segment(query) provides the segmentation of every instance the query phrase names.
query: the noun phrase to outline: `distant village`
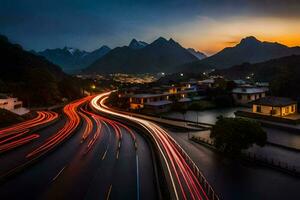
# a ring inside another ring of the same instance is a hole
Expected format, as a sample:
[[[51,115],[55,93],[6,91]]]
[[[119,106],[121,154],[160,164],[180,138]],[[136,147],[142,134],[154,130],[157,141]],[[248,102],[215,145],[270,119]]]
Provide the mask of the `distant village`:
[[[121,88],[116,93],[118,100],[115,100],[116,104],[114,105],[134,112],[141,112],[147,114],[159,114],[172,111],[201,110],[213,108],[218,108],[228,106],[240,106],[246,108],[236,112],[235,115],[241,117],[265,119],[265,120],[296,124],[300,122],[300,117],[297,113],[297,102],[288,98],[271,96],[269,94],[269,84],[265,82],[255,82],[255,83],[245,80],[228,80],[217,76],[202,80],[191,79],[188,81],[162,85],[150,85],[148,84],[130,87]],[[204,106],[208,104],[210,106]]]

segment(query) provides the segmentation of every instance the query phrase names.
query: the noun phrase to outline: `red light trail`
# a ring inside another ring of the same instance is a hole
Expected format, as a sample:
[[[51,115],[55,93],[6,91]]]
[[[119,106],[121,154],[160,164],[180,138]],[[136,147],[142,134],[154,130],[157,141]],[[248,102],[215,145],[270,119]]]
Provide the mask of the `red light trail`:
[[[62,142],[74,133],[76,129],[79,125],[81,120],[79,115],[77,112],[78,107],[83,104],[89,101],[92,97],[93,96],[89,96],[73,102],[65,106],[63,110],[65,114],[67,117],[67,121],[62,129],[61,129],[56,133],[46,140],[46,142],[44,143],[36,149],[29,153],[26,157],[29,158],[40,154],[41,153],[45,153],[51,150]]]
[[[29,133],[31,128],[35,128],[48,123],[58,118],[58,114],[54,112],[40,111],[38,111],[36,117],[32,119],[0,130],[0,153],[2,153],[16,148],[22,145],[26,144],[35,139],[39,138],[39,134],[35,134],[25,135]]]
[[[107,107],[104,103],[110,93],[101,94],[92,99],[91,106],[98,111],[132,121],[139,124],[147,130],[155,142],[157,148],[163,159],[166,168],[169,175],[171,184],[173,189],[175,198],[178,199],[202,199],[209,200],[208,196],[197,178],[196,174],[188,163],[187,164],[186,154],[184,151],[176,142],[166,131],[156,124],[146,120],[120,113]]]

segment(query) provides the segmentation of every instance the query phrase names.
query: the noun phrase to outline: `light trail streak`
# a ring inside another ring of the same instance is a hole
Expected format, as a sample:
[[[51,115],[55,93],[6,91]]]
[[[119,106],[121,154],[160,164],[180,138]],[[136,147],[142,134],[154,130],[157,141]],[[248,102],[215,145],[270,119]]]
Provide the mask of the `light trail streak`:
[[[168,173],[170,178],[171,183],[176,199],[180,199],[179,194],[180,193],[183,199],[209,199],[192,169],[184,158],[185,154],[180,153],[184,151],[169,135],[165,130],[153,123],[149,121],[135,117],[130,116],[120,113],[114,111],[105,106],[104,101],[108,98],[106,97],[111,93],[107,93],[101,94],[92,99],[91,106],[97,110],[104,113],[120,117],[130,120],[139,124],[147,130],[150,134],[154,140],[159,152],[162,156]]]
[[[31,134],[26,136],[30,131],[31,128],[34,128],[48,123],[58,118],[58,114],[54,112],[42,111],[38,111],[36,117],[32,119],[0,130],[0,153],[1,153],[14,149],[40,137],[38,134]]]
[[[80,123],[80,117],[77,111],[79,106],[90,100],[93,96],[90,96],[83,98],[73,102],[65,106],[63,110],[67,117],[67,121],[62,129],[61,129],[56,133],[49,138],[40,146],[25,156],[28,158],[47,152],[51,150],[55,147],[61,143],[75,132]]]
[[[82,142],[87,138],[92,131],[93,129],[93,124],[91,120],[88,116],[84,114],[84,111],[82,107],[81,106],[79,114],[81,115],[86,123],[86,126],[84,130],[82,138]]]
[[[5,128],[0,130],[0,139],[6,137],[10,135],[18,134],[18,133],[31,128],[41,125],[45,124],[54,120],[58,118],[58,114],[54,112],[42,111],[38,111],[36,117],[30,120]]]
[[[32,134],[28,136],[27,136],[12,142],[8,143],[5,144],[0,146],[0,153],[2,153],[10,150],[25,144],[40,137],[38,134]]]

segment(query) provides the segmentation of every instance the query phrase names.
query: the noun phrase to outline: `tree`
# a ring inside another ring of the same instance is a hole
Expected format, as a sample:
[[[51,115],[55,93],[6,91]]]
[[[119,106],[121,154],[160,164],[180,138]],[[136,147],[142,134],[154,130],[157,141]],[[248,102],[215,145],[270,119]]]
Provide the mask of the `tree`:
[[[41,106],[48,105],[52,105],[61,101],[61,98],[57,82],[54,76],[48,70],[40,68],[35,68],[37,69],[32,69],[27,72],[26,76],[28,80],[26,86],[27,88],[26,93],[30,93],[29,97],[32,104]]]
[[[58,87],[61,95],[69,100],[73,100],[77,98],[82,96],[82,90],[80,82],[80,80],[72,77],[66,76],[59,82],[58,83]]]
[[[227,154],[234,155],[239,155],[243,149],[247,149],[254,144],[256,144],[260,146],[264,146],[266,142],[267,138],[266,132],[261,128],[260,124],[254,121],[241,118],[227,118],[220,116],[215,124],[212,129],[210,136],[214,141],[216,148],[223,152]]]
[[[112,92],[109,96],[108,101],[112,106],[121,108],[126,109],[128,109],[130,106],[128,99],[123,97],[119,97],[119,96],[118,92]]]
[[[0,79],[0,93],[4,93],[8,92],[8,88],[6,84]]]

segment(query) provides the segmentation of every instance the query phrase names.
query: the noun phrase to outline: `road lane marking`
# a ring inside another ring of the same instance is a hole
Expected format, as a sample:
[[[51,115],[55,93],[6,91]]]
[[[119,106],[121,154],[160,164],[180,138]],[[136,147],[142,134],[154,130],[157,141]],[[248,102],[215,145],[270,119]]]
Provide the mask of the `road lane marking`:
[[[112,185],[110,185],[107,195],[106,200],[109,200],[110,198],[111,191],[112,189]]]
[[[107,150],[106,150],[102,157],[102,160],[104,160],[106,156],[107,152]]]
[[[117,152],[116,159],[120,158],[119,157],[119,149]]]
[[[56,180],[66,167],[65,165],[52,180],[52,182]]]
[[[140,198],[140,188],[139,173],[139,162],[138,155],[136,152],[136,166],[137,180],[136,179],[137,183],[137,200],[141,199]]]

